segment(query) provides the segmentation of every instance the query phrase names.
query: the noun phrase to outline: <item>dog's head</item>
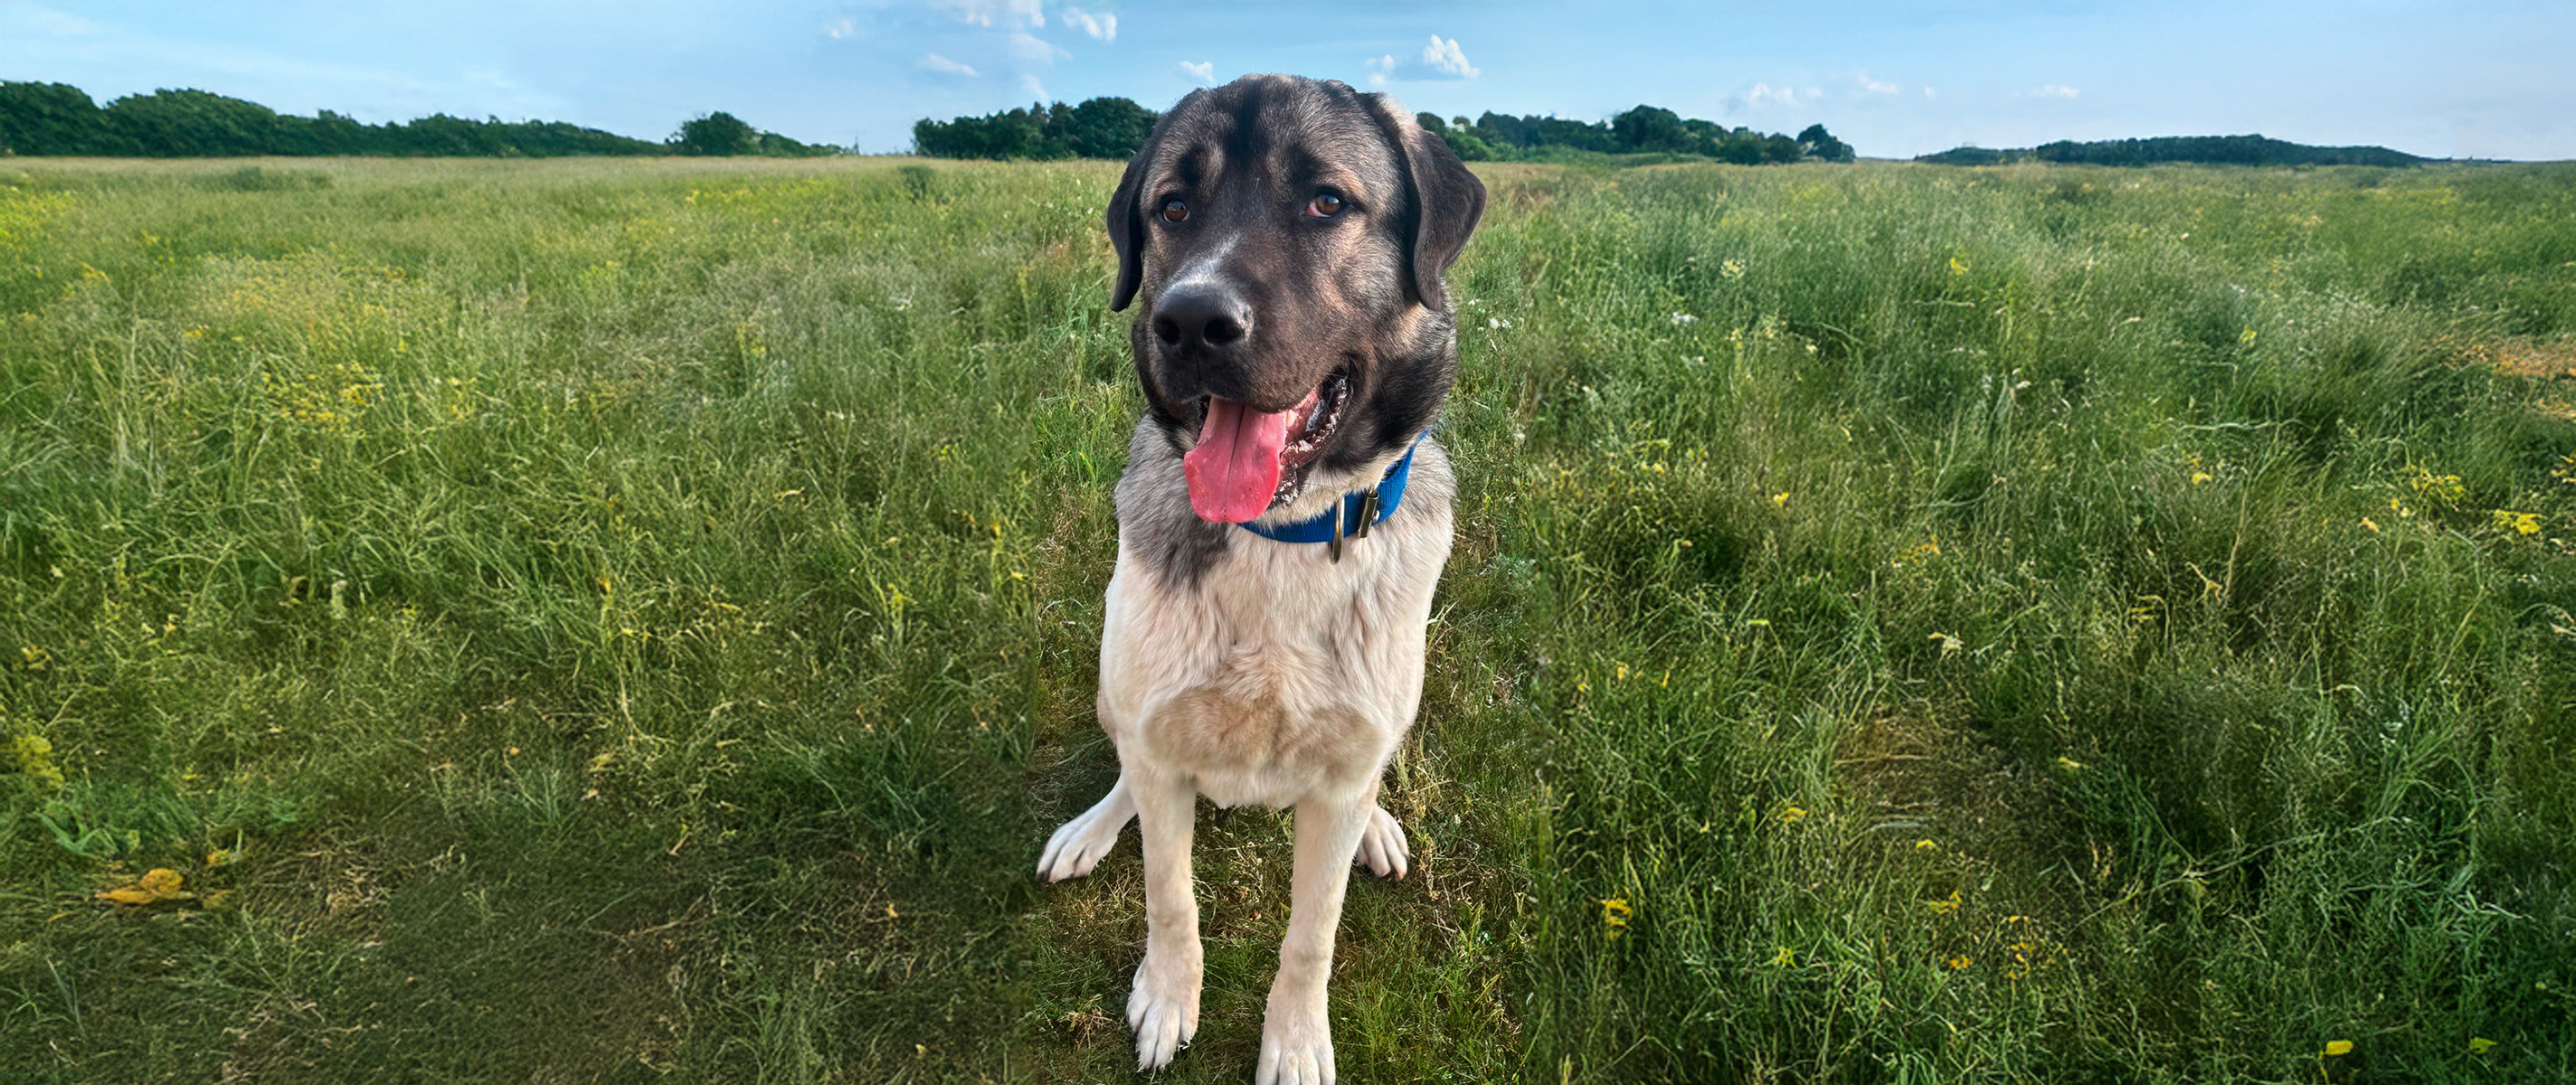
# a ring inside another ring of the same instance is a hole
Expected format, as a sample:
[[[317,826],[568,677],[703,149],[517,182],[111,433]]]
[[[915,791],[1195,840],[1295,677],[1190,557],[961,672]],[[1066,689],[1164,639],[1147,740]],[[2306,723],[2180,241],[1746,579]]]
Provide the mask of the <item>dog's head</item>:
[[[1166,113],[1126,170],[1105,217],[1120,263],[1111,309],[1144,300],[1130,335],[1151,418],[1183,454],[1193,510],[1207,521],[1241,523],[1314,489],[1339,492],[1363,469],[1383,465],[1427,427],[1445,398],[1455,366],[1454,330],[1442,273],[1463,248],[1484,207],[1484,187],[1439,138],[1424,131],[1390,99],[1341,84],[1281,76],[1248,76],[1228,85],[1192,93]]]

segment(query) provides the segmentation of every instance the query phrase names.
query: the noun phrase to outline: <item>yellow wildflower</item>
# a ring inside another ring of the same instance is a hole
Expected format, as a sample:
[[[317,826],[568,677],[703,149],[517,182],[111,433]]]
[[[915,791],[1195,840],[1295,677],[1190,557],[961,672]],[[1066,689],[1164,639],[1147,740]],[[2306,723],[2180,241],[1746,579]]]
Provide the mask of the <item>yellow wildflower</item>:
[[[2324,1045],[2323,1054],[2330,1057],[2338,1057],[2348,1054],[2353,1050],[2355,1045],[2351,1040],[2331,1040]]]
[[[13,735],[0,743],[0,754],[5,754],[8,766],[52,788],[62,787],[66,779],[51,758],[52,744],[46,739],[34,734]]]
[[[2508,530],[2521,535],[2535,535],[2541,531],[2538,513],[2519,512],[2503,509],[2495,509],[2492,514],[2492,526],[2500,532]]]
[[[193,899],[196,894],[183,890],[184,878],[176,872],[165,868],[157,868],[148,872],[133,884],[97,893],[96,897],[120,904],[139,907],[165,901]]]

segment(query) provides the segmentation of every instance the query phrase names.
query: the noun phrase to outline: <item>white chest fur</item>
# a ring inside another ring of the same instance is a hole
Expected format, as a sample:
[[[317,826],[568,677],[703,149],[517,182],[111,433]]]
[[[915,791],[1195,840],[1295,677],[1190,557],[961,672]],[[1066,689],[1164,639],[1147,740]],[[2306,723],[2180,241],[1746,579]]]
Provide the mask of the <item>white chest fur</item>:
[[[1332,562],[1322,544],[1280,543],[1241,532],[1194,586],[1167,585],[1124,541],[1108,593],[1100,673],[1099,715],[1123,750],[1136,742],[1166,768],[1189,775],[1199,791],[1221,805],[1287,806],[1309,796],[1346,792],[1371,786],[1413,718],[1419,700],[1431,603],[1451,542],[1451,515],[1444,495],[1395,516]]]

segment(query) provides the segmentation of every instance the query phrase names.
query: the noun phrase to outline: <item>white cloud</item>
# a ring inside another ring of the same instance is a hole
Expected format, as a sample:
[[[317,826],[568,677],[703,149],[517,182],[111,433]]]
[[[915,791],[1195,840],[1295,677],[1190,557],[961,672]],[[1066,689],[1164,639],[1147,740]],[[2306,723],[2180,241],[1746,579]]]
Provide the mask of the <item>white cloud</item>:
[[[1890,94],[1898,93],[1901,89],[1898,84],[1873,81],[1864,74],[1857,77],[1858,84],[1865,91],[1873,93]]]
[[[1052,97],[1035,74],[1031,73],[1022,73],[1020,79],[1024,91],[1034,96],[1041,101],[1050,100]]]
[[[1774,105],[1795,106],[1802,98],[1811,100],[1820,96],[1822,92],[1815,88],[1800,89],[1788,86],[1775,88],[1763,83],[1758,83],[1742,97],[1746,104],[1754,106]]]
[[[2052,84],[2040,87],[2034,93],[2039,96],[2072,99],[2078,97],[2080,92],[2075,88]]]
[[[967,65],[949,59],[935,53],[925,56],[919,63],[919,67],[942,73],[972,77],[977,75],[975,69]]]
[[[1185,75],[1207,85],[1214,86],[1215,80],[1212,61],[1195,63],[1179,62],[1179,70]]]
[[[1024,32],[1013,32],[1008,39],[1008,47],[1013,57],[1024,62],[1039,64],[1050,64],[1060,58],[1071,57],[1069,52]]]
[[[934,6],[949,11],[962,21],[976,26],[1015,29],[1044,27],[1045,21],[1039,0],[934,0]]]
[[[1927,85],[1922,88],[1922,92],[1925,97],[1930,98],[1937,96],[1935,89]]]
[[[1430,42],[1423,51],[1421,60],[1435,71],[1458,78],[1471,79],[1480,75],[1480,69],[1471,66],[1464,55],[1457,39],[1443,39],[1435,34],[1430,37]]]
[[[825,29],[826,36],[834,40],[844,40],[854,36],[856,30],[855,21],[848,17],[843,17],[827,25]]]
[[[1066,7],[1060,13],[1060,18],[1066,26],[1079,29],[1095,40],[1110,42],[1115,40],[1117,29],[1117,16],[1113,13],[1092,13],[1080,8]]]
[[[1378,87],[1386,86],[1396,65],[1396,58],[1389,54],[1367,61],[1366,65],[1369,70],[1368,81],[1371,86]]]

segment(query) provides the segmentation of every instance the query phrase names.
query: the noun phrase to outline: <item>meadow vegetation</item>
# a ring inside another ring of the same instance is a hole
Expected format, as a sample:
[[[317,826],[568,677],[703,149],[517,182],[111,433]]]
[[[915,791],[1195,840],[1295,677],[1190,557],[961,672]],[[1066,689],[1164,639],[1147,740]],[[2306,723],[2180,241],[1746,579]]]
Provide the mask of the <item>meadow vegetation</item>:
[[[1458,545],[1437,605],[1423,714],[1387,785],[1418,854],[1407,882],[1354,881],[1332,1004],[1346,1081],[2549,1081],[2576,1063],[2576,169],[2562,166],[2285,171],[1897,165],[1596,169],[1496,164],[1488,219],[1456,272],[1463,367],[1440,429],[1462,473]],[[1102,593],[1115,551],[1109,494],[1138,405],[1099,220],[1117,165],[843,160],[0,162],[0,1078],[12,1081],[1101,1081],[1134,1066],[1120,1007],[1143,937],[1134,836],[1086,880],[1040,887],[1029,874],[1047,830],[1103,793],[1116,767],[1091,711]],[[1196,856],[1209,953],[1204,1024],[1171,1080],[1247,1081],[1287,901],[1287,814],[1203,809]]]

